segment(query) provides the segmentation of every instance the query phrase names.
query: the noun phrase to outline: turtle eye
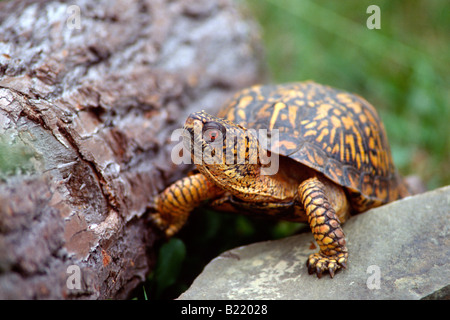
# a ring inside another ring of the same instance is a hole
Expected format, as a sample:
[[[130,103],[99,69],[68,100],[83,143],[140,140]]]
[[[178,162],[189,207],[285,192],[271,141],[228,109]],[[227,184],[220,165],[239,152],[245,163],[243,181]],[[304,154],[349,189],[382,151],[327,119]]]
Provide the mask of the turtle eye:
[[[225,138],[225,134],[226,130],[222,125],[216,122],[208,122],[204,124],[203,129],[203,138],[207,143],[211,143],[221,141]]]

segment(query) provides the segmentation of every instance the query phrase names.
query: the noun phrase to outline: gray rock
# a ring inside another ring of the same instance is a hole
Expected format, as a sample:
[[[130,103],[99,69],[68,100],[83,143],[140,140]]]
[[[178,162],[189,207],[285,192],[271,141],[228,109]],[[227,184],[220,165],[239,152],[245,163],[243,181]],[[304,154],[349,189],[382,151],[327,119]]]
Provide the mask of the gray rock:
[[[348,269],[339,271],[332,280],[326,273],[320,280],[315,276],[308,275],[305,262],[309,254],[319,249],[310,249],[313,238],[310,232],[280,240],[263,242],[237,248],[224,253],[209,263],[187,291],[181,295],[178,299],[431,299],[450,299],[450,284],[450,185],[442,188],[392,203],[351,218],[344,226],[350,254]]]

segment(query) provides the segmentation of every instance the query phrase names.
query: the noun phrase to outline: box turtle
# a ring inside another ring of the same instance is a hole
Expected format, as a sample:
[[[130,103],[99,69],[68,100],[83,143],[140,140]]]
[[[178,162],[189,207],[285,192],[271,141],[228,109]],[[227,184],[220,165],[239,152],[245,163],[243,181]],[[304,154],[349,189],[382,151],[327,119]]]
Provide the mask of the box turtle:
[[[170,237],[182,227],[193,209],[206,201],[212,206],[218,209],[269,215],[275,218],[309,223],[313,235],[320,249],[318,253],[311,254],[307,260],[307,265],[310,275],[315,272],[319,278],[326,271],[333,277],[336,271],[347,266],[348,254],[345,237],[341,225],[349,216],[409,195],[408,188],[394,167],[386,134],[382,123],[374,107],[360,96],[309,81],[298,83],[256,86],[240,91],[215,117],[202,111],[191,114],[185,122],[185,144],[197,166],[198,172],[175,182],[155,198],[152,206],[155,211],[152,216],[157,225]],[[278,161],[276,173],[263,173],[269,164],[262,160],[269,158]],[[278,137],[265,146],[257,132],[266,132],[268,138]],[[196,154],[197,149],[203,156]]]

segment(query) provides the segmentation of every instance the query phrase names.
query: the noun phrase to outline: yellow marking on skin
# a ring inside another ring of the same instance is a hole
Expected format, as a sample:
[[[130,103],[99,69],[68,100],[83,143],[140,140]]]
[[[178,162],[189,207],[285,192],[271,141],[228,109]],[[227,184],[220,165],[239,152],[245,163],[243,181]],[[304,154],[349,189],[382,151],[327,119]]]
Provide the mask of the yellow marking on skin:
[[[318,216],[323,216],[325,214],[326,210],[325,208],[319,208],[315,211],[315,215]]]
[[[198,180],[196,179],[192,179],[192,181],[191,179],[192,186],[193,184],[200,193],[202,189],[202,186]]]
[[[349,103],[348,102],[347,107],[353,109],[353,111],[357,114],[361,112],[362,111],[361,106],[359,103],[355,102],[353,103]]]
[[[290,106],[288,107],[289,119],[290,123],[292,127],[296,127],[296,122],[297,112],[298,108],[295,106]]]
[[[336,132],[336,128],[334,127],[332,127],[330,134],[329,142],[332,143],[334,143],[335,136]],[[336,148],[336,145],[335,146]]]
[[[348,104],[348,103],[352,102],[352,97],[345,93],[338,93],[340,94],[336,94],[338,95],[336,96],[339,101],[344,104]]]
[[[323,216],[316,218],[316,224],[324,224],[325,220],[325,217]],[[318,208],[316,211],[319,210]]]
[[[289,150],[289,149],[293,149],[297,148],[297,144],[293,142],[289,141],[278,141],[274,144],[273,149],[274,150],[276,150],[282,146],[283,146]]]
[[[342,124],[340,120],[335,116],[331,116],[331,119],[330,117],[332,125],[334,128],[338,128],[342,126]]]
[[[317,137],[316,141],[320,143],[324,137],[328,135],[329,134],[329,130],[326,128],[324,128],[321,132],[319,136]]]
[[[309,130],[304,134],[304,138],[305,137],[313,135],[316,135],[316,130]]]
[[[356,137],[359,150],[358,156],[359,154],[360,158],[360,160],[361,158],[363,162],[364,160],[366,155],[365,154],[364,147],[363,149],[362,139],[360,134],[359,133]],[[359,166],[358,167],[359,169]]]
[[[279,114],[280,110],[286,107],[287,106],[283,103],[279,102],[274,105],[274,107],[273,114],[269,124],[269,129],[272,130],[277,119]]]
[[[324,234],[325,234],[329,232],[330,231],[330,227],[329,226],[325,224],[326,225],[322,225],[317,228],[319,228],[319,232],[317,233]],[[326,238],[328,237],[324,238],[324,241]],[[326,244],[328,244],[327,242]]]
[[[385,199],[387,196],[387,191],[385,187],[381,186],[379,186],[381,187],[377,189],[377,197],[381,199]]]
[[[177,202],[173,194],[172,193],[168,193],[167,198],[168,203],[176,207],[180,204],[179,203],[178,200]]]
[[[372,165],[372,166],[376,168],[377,166],[378,168],[378,157],[376,155],[372,155],[371,153],[370,157]]]
[[[363,114],[361,113],[359,116],[360,122],[362,123],[366,123],[367,121],[367,117]]]
[[[371,149],[375,149],[375,141],[373,137],[370,137],[369,140],[369,148]]]
[[[235,121],[234,111],[232,108],[228,113],[226,117],[226,119],[227,119],[233,122]]]
[[[310,129],[316,126],[317,122],[315,121],[313,121],[311,122],[306,125],[305,126],[306,129]]]
[[[340,153],[340,157],[341,161],[344,161],[344,153],[345,149],[344,144],[344,135],[342,132],[340,135],[340,141],[339,145]]]
[[[307,207],[310,203],[312,200],[311,196],[309,196],[311,195],[307,196],[303,204],[304,204],[305,207]],[[311,210],[313,210],[315,206],[312,206]]]
[[[300,98],[304,98],[304,94],[300,89],[295,91],[296,96]]]
[[[191,193],[189,189],[187,188],[182,188],[181,190],[187,202],[189,203],[193,202],[192,194]]]
[[[328,111],[333,108],[332,105],[324,103],[325,104],[321,104],[317,109],[317,116],[313,119],[316,120],[322,119],[328,116]]]
[[[336,220],[332,219],[329,221],[329,225],[333,228],[338,228],[339,226],[338,222]],[[333,233],[329,236],[335,237],[336,235],[336,233],[340,232],[339,230],[335,230],[334,233]]]
[[[242,109],[238,109],[237,112],[238,116],[242,119],[244,120],[246,119],[246,115],[244,110]]]
[[[247,107],[253,100],[253,97],[249,95],[248,95],[241,98],[238,105],[237,104],[237,108],[243,109]]]
[[[348,178],[349,181],[351,186],[354,186],[355,184],[354,178],[355,178],[353,175],[349,174],[347,178]]]
[[[332,151],[330,152],[333,154],[337,154],[339,151],[339,144],[335,144],[333,147]]]
[[[339,181],[338,176],[334,173],[336,172],[333,171],[329,172],[329,174],[330,175],[332,180],[335,181]]]
[[[344,125],[345,129],[348,130],[352,127],[354,123],[352,119],[350,117],[346,116],[347,117],[341,117],[341,120]]]
[[[353,135],[349,134],[347,134],[345,140],[346,144],[350,146],[350,151],[351,149],[350,156],[353,158],[355,156],[356,152],[355,144]]]
[[[193,183],[189,183],[189,191],[193,199],[195,199],[195,201],[200,198],[200,195],[198,189],[193,186]]]
[[[317,130],[320,130],[325,127],[328,127],[328,120],[324,119],[325,120],[322,120],[317,128]]]
[[[314,153],[314,156],[316,165],[321,166],[325,165],[324,164],[324,159],[321,157],[316,153]]]
[[[350,161],[350,153],[347,149],[345,152],[345,159],[348,164]]]
[[[371,123],[377,123],[377,122],[369,111],[365,109],[364,112],[368,119],[368,122]]]
[[[317,198],[316,197],[314,204],[318,206],[322,206],[324,203],[324,199],[321,197]],[[319,195],[316,193],[312,193],[311,196],[313,197]]]
[[[360,154],[356,154],[356,156],[357,168],[360,169],[361,167],[361,156]]]
[[[310,153],[308,153],[306,154],[309,162],[311,163],[315,163],[315,160],[312,154]]]
[[[253,120],[270,118],[269,117],[272,115],[272,104],[268,103],[263,105],[256,115],[255,115]]]
[[[373,187],[371,183],[368,183],[367,181],[363,181],[365,182],[362,184],[363,193],[366,195],[370,195],[368,196],[372,195],[373,191]]]
[[[184,202],[184,199],[182,197],[181,190],[178,188],[174,188],[173,192],[177,201],[179,202],[182,201]]]

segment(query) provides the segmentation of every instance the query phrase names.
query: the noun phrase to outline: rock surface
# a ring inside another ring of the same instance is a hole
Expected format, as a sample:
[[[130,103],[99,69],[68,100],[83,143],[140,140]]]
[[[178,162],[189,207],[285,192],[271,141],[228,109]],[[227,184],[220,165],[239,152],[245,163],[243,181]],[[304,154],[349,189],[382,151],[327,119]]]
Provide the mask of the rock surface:
[[[188,290],[178,299],[446,299],[450,297],[450,185],[442,188],[392,203],[351,218],[344,226],[350,254],[348,269],[338,272],[332,280],[326,273],[321,279],[308,275],[305,262],[309,254],[317,250],[310,248],[314,238],[308,233],[275,241],[262,242],[234,249],[226,252],[210,262]]]

